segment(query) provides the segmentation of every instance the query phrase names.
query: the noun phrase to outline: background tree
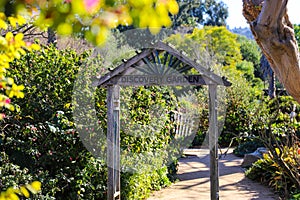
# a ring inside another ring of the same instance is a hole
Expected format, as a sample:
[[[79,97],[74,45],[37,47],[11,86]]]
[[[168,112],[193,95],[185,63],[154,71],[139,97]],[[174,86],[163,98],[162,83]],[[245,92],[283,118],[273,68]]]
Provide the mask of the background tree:
[[[228,16],[228,9],[226,5],[222,1],[210,0],[205,0],[205,1],[201,8],[203,12],[204,12],[206,16],[204,21],[204,25],[217,26],[225,26],[226,24],[226,22],[225,22]]]
[[[230,144],[232,138],[242,136],[250,133],[250,123],[253,111],[253,107],[257,107],[257,98],[262,92],[262,81],[258,78],[254,77],[254,62],[259,62],[260,55],[258,50],[257,45],[253,44],[253,48],[245,48],[244,46],[249,44],[247,38],[239,36],[231,32],[224,27],[206,26],[200,29],[195,28],[193,33],[182,35],[179,34],[173,35],[166,40],[174,45],[178,49],[184,51],[190,58],[200,60],[201,65],[213,69],[217,73],[222,76],[228,77],[233,86],[226,88],[226,102],[227,107],[224,127],[219,138],[219,145],[224,146]],[[203,87],[203,90],[199,90],[199,101],[203,104],[198,112],[201,113],[201,120],[199,130],[193,144],[203,144],[203,138],[208,126],[207,119],[208,110],[205,104],[206,99],[200,95],[205,94]],[[219,112],[220,116],[222,115],[222,111]],[[222,92],[220,88],[220,96]],[[222,105],[223,101],[219,103]]]
[[[237,39],[237,35],[233,34],[224,27],[217,27],[207,26],[202,29],[195,29],[191,35],[187,36],[194,40],[201,41],[201,48],[199,51],[199,53],[204,50],[204,49],[208,49],[211,55],[216,58],[218,62],[223,64],[225,66],[235,67],[236,63],[237,63],[241,60],[242,56],[240,52],[240,44],[238,44]],[[197,58],[199,59],[201,57],[200,53]]]
[[[243,0],[243,15],[249,23],[256,41],[261,48],[275,74],[279,80],[284,86],[289,94],[297,101],[300,102],[300,75],[299,52],[294,30],[287,13],[287,6],[288,0],[247,0]]]
[[[198,22],[199,24],[203,23],[203,14],[201,10],[199,9],[201,4],[202,4],[200,0],[196,1],[190,0],[177,0],[177,2],[179,6],[179,10],[177,14],[171,17],[172,21],[172,28],[174,28],[174,29],[181,26],[186,25],[194,27],[196,27]]]
[[[225,26],[226,24],[225,22],[228,16],[228,9],[226,5],[222,1],[212,0],[199,0],[195,1],[191,0],[177,0],[177,2],[179,6],[179,12],[175,15],[171,17],[172,21],[172,27],[175,29],[181,26],[190,26],[195,27],[198,25]]]
[[[295,36],[298,44],[298,49],[300,46],[300,42],[299,44],[300,40],[300,25],[294,25]]]
[[[254,71],[254,76],[263,80],[264,77],[263,76],[260,67],[260,65],[261,51],[259,47],[256,43],[256,42],[250,39],[248,39],[244,36],[240,36],[239,34],[238,39],[239,44],[240,42],[240,50],[242,55],[242,59],[245,60],[249,61],[253,63]]]

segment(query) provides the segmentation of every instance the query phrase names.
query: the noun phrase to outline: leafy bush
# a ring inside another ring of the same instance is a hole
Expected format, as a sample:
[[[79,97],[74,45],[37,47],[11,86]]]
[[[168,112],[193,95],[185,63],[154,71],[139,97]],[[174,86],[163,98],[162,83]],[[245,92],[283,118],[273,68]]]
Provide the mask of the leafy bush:
[[[8,155],[4,152],[0,152],[0,159],[1,157],[0,166],[0,170],[1,176],[0,183],[0,187],[2,191],[0,194],[0,199],[7,196],[11,195],[14,196],[13,192],[14,193],[21,193],[17,195],[28,197],[28,195],[34,194],[35,195],[30,198],[37,199],[46,199],[47,197],[40,193],[36,193],[41,190],[40,187],[40,182],[33,180],[37,180],[41,178],[37,176],[39,175],[34,175],[30,174],[29,170],[26,168],[21,169],[21,167],[17,165],[10,162],[9,159]],[[17,188],[17,190],[13,190],[10,188]],[[34,189],[33,187],[29,185],[34,184]],[[40,172],[41,175],[44,172]],[[20,189],[22,186],[22,192]]]
[[[263,158],[255,162],[246,172],[246,176],[251,179],[254,180],[264,183],[271,187],[276,191],[280,193],[281,195],[285,197],[289,197],[291,193],[292,193],[297,190],[297,188],[294,183],[290,176],[287,172],[286,169],[279,165],[278,163],[272,155],[265,154]],[[295,150],[291,149],[287,149],[286,147],[286,152],[282,152],[284,153],[283,157],[282,157],[288,165],[294,165],[295,159],[293,151]]]
[[[264,159],[256,163],[247,173],[250,177],[255,179],[258,178],[267,183],[275,189],[281,192],[284,197],[288,198],[291,195],[288,193],[293,193],[300,189],[299,172],[300,163],[299,156],[299,144],[300,144],[298,135],[299,119],[299,115],[295,114],[293,119],[290,114],[294,110],[295,111],[299,110],[299,105],[290,97],[283,96],[270,100],[267,102],[262,102],[251,122],[256,125],[251,128],[256,132],[257,136],[270,151],[270,155],[265,157]]]
[[[255,162],[246,172],[246,176],[251,179],[254,180],[256,180],[263,183],[269,184],[272,180],[273,177],[277,175],[277,170],[279,170],[277,166],[273,164],[275,163],[270,156],[264,156],[264,159],[261,159]],[[278,187],[282,187],[283,186],[278,184]]]
[[[192,147],[198,147],[202,145],[205,138],[205,135],[200,129],[196,134],[192,142]]]
[[[14,61],[11,65],[10,75],[15,77],[17,83],[22,83],[25,87],[24,91],[26,98],[21,100],[17,100],[13,102],[18,108],[23,108],[13,117],[21,120],[22,122],[26,121],[35,123],[44,122],[52,118],[56,111],[63,111],[70,118],[71,107],[66,106],[71,104],[73,85],[76,78],[76,75],[80,67],[83,66],[85,60],[89,55],[87,51],[79,55],[74,51],[70,49],[62,50],[58,50],[52,46],[48,46],[37,52],[29,52],[19,60]]]
[[[171,183],[167,176],[168,172],[167,167],[162,167],[162,168],[155,170],[152,169],[143,171],[142,173],[134,173],[126,172],[128,173],[123,173],[121,177],[122,182],[121,186],[124,190],[123,194],[121,198],[127,200],[141,199],[145,199],[150,196],[149,195],[152,189],[153,190],[159,190],[163,187],[169,186]]]
[[[293,196],[289,199],[292,200],[299,200],[300,198],[300,193],[295,193],[291,195]]]
[[[163,149],[167,143],[171,140],[172,134],[171,135],[172,123],[170,115],[172,110],[175,110],[177,102],[174,93],[166,87],[161,87],[151,86],[149,87],[139,87],[135,89],[123,91],[122,97],[123,96],[121,108],[122,115],[121,116],[121,147],[124,149],[128,149],[129,144],[129,151],[135,153],[146,152],[156,150]]]
[[[20,167],[19,166],[9,162],[8,156],[5,152],[1,152],[1,166],[0,170],[2,177],[1,176],[0,186],[2,189],[6,189],[11,186],[14,186],[23,184],[33,180],[33,178],[31,174],[30,174],[28,169],[20,169]]]
[[[124,172],[121,176],[122,180],[121,186],[124,190],[122,194],[122,199],[145,199],[149,195],[151,190],[157,190],[170,184],[168,177],[171,173],[175,174],[174,163],[172,166],[172,156],[176,156],[171,153],[177,153],[176,149],[168,149],[168,145],[174,136],[172,129],[172,123],[170,115],[172,110],[176,109],[176,98],[172,91],[166,87],[161,87],[151,86],[149,87],[126,88],[122,90],[121,109],[121,146],[124,157],[121,161]],[[166,167],[171,163],[169,169]]]

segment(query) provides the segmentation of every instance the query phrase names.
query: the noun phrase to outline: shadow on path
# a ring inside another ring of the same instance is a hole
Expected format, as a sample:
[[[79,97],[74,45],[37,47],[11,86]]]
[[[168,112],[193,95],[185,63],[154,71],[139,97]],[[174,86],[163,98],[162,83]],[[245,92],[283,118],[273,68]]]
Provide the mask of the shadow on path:
[[[179,163],[178,178],[180,181],[174,184],[170,187],[153,193],[153,195],[147,200],[155,200],[159,199],[164,200],[181,200],[200,199],[206,200],[210,199],[210,189],[209,154],[208,150],[191,150],[186,152],[189,156],[180,159]],[[254,200],[258,199],[263,200],[275,200],[279,198],[272,190],[264,186],[245,177],[243,169],[241,167],[242,158],[233,156],[232,151],[224,157],[220,158],[219,163],[220,200]]]

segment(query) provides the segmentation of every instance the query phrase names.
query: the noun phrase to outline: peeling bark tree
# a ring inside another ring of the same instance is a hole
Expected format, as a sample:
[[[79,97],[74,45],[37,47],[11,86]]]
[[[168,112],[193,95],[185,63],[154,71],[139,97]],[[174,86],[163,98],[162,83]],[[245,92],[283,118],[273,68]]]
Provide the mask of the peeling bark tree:
[[[278,79],[285,87],[287,91],[296,101],[300,103],[300,70],[298,46],[295,37],[293,26],[289,20],[287,13],[287,6],[288,0],[243,0],[243,14],[250,25],[251,30],[258,44],[261,48],[264,54],[268,60],[274,72]]]

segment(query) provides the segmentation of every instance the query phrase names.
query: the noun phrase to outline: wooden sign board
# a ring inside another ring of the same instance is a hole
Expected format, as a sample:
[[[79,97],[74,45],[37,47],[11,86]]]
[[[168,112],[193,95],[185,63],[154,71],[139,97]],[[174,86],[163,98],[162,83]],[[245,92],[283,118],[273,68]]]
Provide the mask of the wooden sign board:
[[[112,78],[103,85],[110,85],[131,86],[145,86],[158,85],[163,86],[161,85],[170,86],[186,86],[190,85],[194,86],[201,85],[206,85],[210,84],[211,81],[204,78],[200,75],[124,75],[120,76],[120,75]]]

